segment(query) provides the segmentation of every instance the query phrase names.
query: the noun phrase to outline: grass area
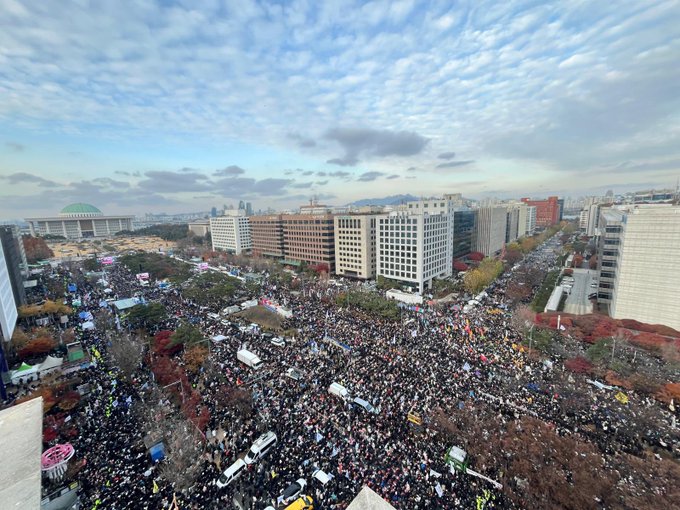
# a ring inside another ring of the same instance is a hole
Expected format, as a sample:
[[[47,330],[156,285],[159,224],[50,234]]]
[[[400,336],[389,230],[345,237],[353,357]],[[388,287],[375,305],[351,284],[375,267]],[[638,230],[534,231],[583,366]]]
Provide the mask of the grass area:
[[[543,312],[557,281],[560,270],[553,270],[547,274],[540,288],[536,294],[531,304],[531,308],[536,312]]]
[[[349,291],[338,295],[336,299],[336,305],[343,307],[358,308],[367,312],[379,315],[385,318],[392,319],[399,319],[400,311],[396,301],[385,298],[377,294],[368,292],[363,292]]]
[[[283,323],[285,319],[284,317],[270,310],[263,306],[256,306],[237,313],[232,316],[242,318],[252,323],[255,323],[265,329],[276,331],[281,331]]]

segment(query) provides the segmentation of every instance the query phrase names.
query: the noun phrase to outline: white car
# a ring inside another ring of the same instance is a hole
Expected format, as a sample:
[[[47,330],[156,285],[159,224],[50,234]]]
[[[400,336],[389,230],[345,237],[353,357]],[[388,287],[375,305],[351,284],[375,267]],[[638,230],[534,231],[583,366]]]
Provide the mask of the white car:
[[[283,347],[286,345],[284,340],[280,337],[275,337],[270,340],[270,342],[271,344],[278,347]]]

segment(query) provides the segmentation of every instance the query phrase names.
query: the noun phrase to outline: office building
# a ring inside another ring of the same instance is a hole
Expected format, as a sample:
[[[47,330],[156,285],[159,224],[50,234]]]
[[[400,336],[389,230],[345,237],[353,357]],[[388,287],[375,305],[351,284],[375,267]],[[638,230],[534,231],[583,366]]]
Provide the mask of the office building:
[[[201,219],[197,220],[188,223],[188,228],[191,233],[196,236],[201,237],[205,237],[210,231],[210,219]]]
[[[420,207],[418,212],[398,211],[377,216],[377,275],[396,280],[414,287],[421,293],[427,288],[431,288],[434,278],[450,276],[452,272],[452,235],[453,211],[447,212],[446,207],[440,207],[441,202],[438,202],[437,208],[426,206],[432,212],[423,212],[424,207]]]
[[[461,258],[472,252],[473,238],[474,229],[477,211],[469,209],[460,209],[454,211],[453,225],[452,256],[453,259]]]
[[[24,282],[28,276],[28,265],[25,253],[22,236],[18,227],[14,225],[0,225],[0,243],[3,248],[5,260],[12,289],[14,300],[17,307],[26,304],[26,295],[24,286]]]
[[[519,206],[512,204],[507,207],[506,212],[506,226],[505,243],[513,242],[518,239],[519,235],[519,220],[520,210]]]
[[[105,215],[97,208],[89,204],[81,203],[75,203],[63,208],[57,217],[48,217],[26,218],[32,236],[56,235],[71,239],[109,237],[123,230],[132,230],[134,217],[126,215],[116,216]]]
[[[560,199],[555,195],[543,200],[534,200],[527,198],[523,198],[520,200],[528,205],[536,207],[536,227],[548,227],[558,223],[560,221],[561,213]]]
[[[637,205],[603,208],[600,214],[599,226],[598,261],[599,281],[598,302],[606,308],[612,317],[619,319],[632,319],[645,323],[665,325],[680,330],[680,315],[677,310],[680,299],[680,207],[667,204],[654,205]]]
[[[13,334],[18,314],[11,281],[10,274],[2,245],[0,243],[0,335],[4,342],[9,342]]]
[[[473,237],[473,251],[480,252],[487,256],[495,255],[502,249],[505,242],[507,223],[507,207],[503,206],[498,206],[494,207],[484,207],[477,209],[477,215]]]
[[[332,274],[335,268],[334,216],[328,207],[313,203],[308,206],[301,206],[299,214],[288,214],[282,215],[282,226],[285,263],[293,265],[299,265],[304,262],[309,265],[326,265]]]
[[[335,273],[342,276],[364,279],[374,278],[376,271],[376,214],[353,214],[351,215],[335,215],[334,220],[335,252]]]
[[[253,255],[280,259],[284,257],[283,232],[283,228],[282,215],[277,214],[271,215],[257,215],[249,217],[251,230],[252,248]]]
[[[213,250],[221,250],[238,255],[245,251],[249,251],[252,246],[250,226],[249,219],[246,215],[244,209],[232,210],[225,210],[225,215],[212,218],[210,218],[210,227]]]
[[[519,212],[518,217],[518,237],[530,236],[533,235],[536,227],[536,206],[531,206],[525,203],[518,203],[516,206]]]

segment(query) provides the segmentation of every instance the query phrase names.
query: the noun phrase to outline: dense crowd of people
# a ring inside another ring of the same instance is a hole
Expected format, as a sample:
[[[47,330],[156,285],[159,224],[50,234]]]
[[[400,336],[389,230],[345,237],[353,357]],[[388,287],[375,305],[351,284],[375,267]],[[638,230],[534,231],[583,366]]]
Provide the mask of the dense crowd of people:
[[[199,474],[192,488],[180,493],[160,475],[143,442],[144,431],[135,410],[153,379],[147,366],[140,367],[133,385],[122,379],[107,354],[107,341],[99,331],[77,331],[93,356],[93,366],[78,373],[91,387],[90,395],[74,413],[81,434],[71,442],[85,462],[79,474],[85,508],[117,509],[171,508],[175,499],[180,508],[228,508],[235,496],[245,508],[277,507],[285,487],[301,477],[308,483],[303,493],[314,497],[315,508],[344,509],[366,484],[398,509],[455,508],[461,507],[510,508],[515,504],[485,480],[452,473],[445,460],[446,451],[457,443],[429,427],[428,419],[436,410],[445,410],[455,421],[455,412],[471,405],[484,405],[504,420],[528,414],[554,424],[559,433],[575,433],[594,425],[587,433],[605,449],[618,448],[636,453],[645,442],[677,449],[677,439],[668,428],[650,431],[643,437],[624,433],[636,419],[608,393],[579,381],[571,381],[592,403],[585,412],[563,406],[561,390],[565,378],[560,359],[533,360],[526,355],[521,334],[513,328],[504,298],[508,274],[491,286],[480,304],[463,313],[464,298],[436,306],[404,307],[399,321],[370,316],[353,306],[338,307],[336,293],[363,286],[351,281],[334,287],[315,281],[303,283],[295,292],[265,276],[258,297],[278,303],[293,313],[282,329],[290,332],[283,347],[274,345],[264,328],[241,329],[237,320],[210,319],[230,302],[201,307],[183,298],[181,288],[142,287],[125,267],[117,265],[107,269],[106,282],[112,292],[105,294],[103,286],[82,281],[76,294],[82,309],[99,315],[106,299],[138,296],[164,304],[169,318],[154,328],[175,330],[182,320],[193,319],[208,339],[220,334],[227,338],[211,343],[210,360],[218,373],[204,371],[192,377],[211,413]],[[270,430],[277,434],[277,446],[225,489],[214,484],[221,472],[243,455],[258,436]],[[243,387],[253,396],[253,412],[245,417],[239,408],[217,404],[224,387]],[[375,407],[375,414],[329,392],[334,381]],[[265,367],[256,371],[237,360],[236,352],[245,346],[262,358]],[[311,475],[318,469],[333,477],[325,484]],[[550,262],[535,255],[524,263],[548,266]],[[291,367],[303,375],[298,381],[285,375]],[[407,419],[409,413],[424,420],[420,426]]]

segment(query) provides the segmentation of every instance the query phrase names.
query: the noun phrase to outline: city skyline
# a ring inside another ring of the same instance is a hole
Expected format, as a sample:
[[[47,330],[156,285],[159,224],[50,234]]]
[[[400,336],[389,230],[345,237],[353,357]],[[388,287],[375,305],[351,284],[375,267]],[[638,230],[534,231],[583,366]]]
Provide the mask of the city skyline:
[[[297,207],[314,195],[328,204],[343,205],[358,199],[409,193],[422,196],[458,192],[470,198],[593,194],[675,186],[680,170],[680,144],[678,139],[680,15],[675,2],[617,3],[578,2],[543,5],[527,2],[478,2],[452,7],[449,2],[417,2],[325,3],[308,7],[303,3],[211,2],[193,10],[192,2],[121,2],[83,7],[77,2],[45,4],[7,0],[0,15],[4,29],[0,36],[0,219],[55,213],[70,202],[91,202],[107,214],[193,211],[247,199],[256,209]]]

